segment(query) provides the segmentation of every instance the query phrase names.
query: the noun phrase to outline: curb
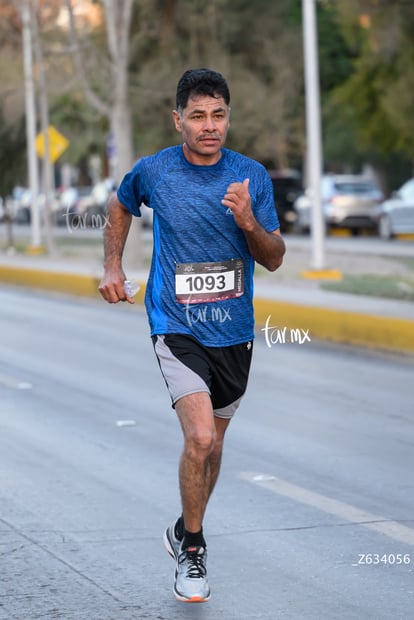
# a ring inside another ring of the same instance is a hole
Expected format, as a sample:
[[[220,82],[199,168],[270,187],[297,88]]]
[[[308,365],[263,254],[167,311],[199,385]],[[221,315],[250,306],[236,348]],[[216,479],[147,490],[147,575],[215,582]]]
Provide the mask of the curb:
[[[0,265],[0,281],[10,284],[42,289],[52,291],[72,294],[80,296],[95,297],[99,295],[98,287],[100,278],[92,276],[73,273],[51,271]]]
[[[403,319],[346,311],[342,311],[315,306],[297,304],[260,298],[255,298],[254,302],[256,325],[264,332],[268,345],[277,344],[300,343],[302,338],[325,340],[403,353],[414,353],[414,321]],[[0,265],[0,281],[10,284],[75,295],[96,298],[100,297],[98,289],[100,278],[96,276]],[[141,288],[135,297],[136,303],[143,304],[145,292],[145,281],[139,281]]]
[[[326,340],[345,344],[349,344],[396,352],[409,353],[414,353],[414,321],[399,318],[379,316],[348,311],[342,311],[315,306],[306,306],[280,301],[267,300],[258,298],[254,301],[256,322],[266,334],[266,341],[284,344],[306,341],[306,333],[312,339]]]

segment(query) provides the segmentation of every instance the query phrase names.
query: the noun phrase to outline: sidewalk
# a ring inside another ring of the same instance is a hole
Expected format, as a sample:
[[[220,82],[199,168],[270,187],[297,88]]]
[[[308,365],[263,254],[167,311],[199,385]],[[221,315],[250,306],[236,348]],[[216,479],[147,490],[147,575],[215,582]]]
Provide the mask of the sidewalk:
[[[259,269],[255,279],[255,310],[257,327],[264,331],[269,344],[287,344],[313,341],[318,339],[365,346],[385,350],[406,353],[414,353],[414,302],[339,293],[322,290],[317,281],[301,279],[298,275],[298,265],[307,268],[301,250],[288,243],[288,251],[285,264],[280,270],[272,274],[265,273]],[[98,287],[102,271],[101,261],[98,257],[62,258],[51,259],[45,256],[10,255],[0,252],[0,282],[90,297],[99,297]],[[341,252],[335,259],[337,263],[342,258],[348,269],[367,269],[367,256],[357,258],[355,254]],[[137,303],[143,303],[147,273],[144,271],[128,272],[128,277],[137,279],[142,286],[135,299]],[[384,257],[372,256],[371,271],[375,266],[381,274],[388,269],[393,269],[393,263],[388,264]]]

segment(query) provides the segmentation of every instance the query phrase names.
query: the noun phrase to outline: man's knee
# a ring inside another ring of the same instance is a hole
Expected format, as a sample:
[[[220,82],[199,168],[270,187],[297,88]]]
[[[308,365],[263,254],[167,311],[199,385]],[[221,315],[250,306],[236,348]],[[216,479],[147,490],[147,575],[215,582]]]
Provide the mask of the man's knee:
[[[212,426],[198,426],[196,425],[190,429],[187,429],[185,435],[185,441],[187,450],[196,454],[208,456],[213,452],[216,446],[217,436],[216,429]]]
[[[183,398],[176,403],[176,410],[181,423],[185,442],[185,450],[196,455],[208,456],[214,448],[218,434],[215,423],[210,397],[206,392],[192,394]]]

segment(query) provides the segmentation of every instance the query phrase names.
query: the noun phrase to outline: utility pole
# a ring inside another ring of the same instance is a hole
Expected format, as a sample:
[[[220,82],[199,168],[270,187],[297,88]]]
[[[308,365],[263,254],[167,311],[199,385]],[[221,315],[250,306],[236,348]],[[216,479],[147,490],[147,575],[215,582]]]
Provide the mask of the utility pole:
[[[27,142],[27,158],[29,187],[31,196],[31,244],[28,249],[32,253],[39,253],[43,251],[41,244],[39,200],[39,188],[38,165],[37,157],[35,148],[36,130],[35,93],[33,74],[32,38],[31,25],[31,13],[30,0],[22,0],[21,9],[23,50],[25,85],[26,136]]]
[[[309,177],[311,208],[312,268],[316,270],[323,270],[325,266],[324,248],[325,234],[324,216],[321,201],[322,148],[321,143],[320,99],[319,90],[320,90],[317,33],[315,0],[302,0],[305,78],[306,110],[307,154],[307,170]]]
[[[44,60],[42,46],[40,38],[38,22],[39,3],[38,0],[34,0],[33,31],[35,54],[37,67],[39,91],[39,102],[41,129],[44,139],[44,151],[42,167],[42,182],[45,200],[43,217],[45,242],[49,256],[55,254],[56,250],[53,234],[52,221],[52,201],[54,197],[54,168],[51,160],[50,151],[49,128],[49,108]]]

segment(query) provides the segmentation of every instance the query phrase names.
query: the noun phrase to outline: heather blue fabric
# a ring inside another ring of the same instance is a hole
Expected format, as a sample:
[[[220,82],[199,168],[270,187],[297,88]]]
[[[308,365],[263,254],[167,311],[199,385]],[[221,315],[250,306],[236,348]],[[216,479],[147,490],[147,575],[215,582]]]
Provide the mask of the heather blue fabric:
[[[232,213],[221,203],[229,183],[250,179],[249,188],[255,217],[266,230],[273,231],[280,227],[274,204],[272,185],[269,176],[261,164],[231,150],[223,149],[221,159],[213,166],[200,166],[189,163],[184,156],[182,146],[173,146],[138,161],[132,169],[124,178],[118,190],[118,199],[133,215],[140,216],[140,206],[143,202],[154,211],[153,227],[154,247],[151,267],[147,284],[145,302],[152,334],[183,333],[192,335],[206,346],[229,346],[250,340],[254,338],[253,298],[253,282],[254,260],[251,256],[243,233],[236,225]],[[175,300],[175,263],[188,263],[230,260],[240,258],[244,261],[244,294],[238,298],[206,303],[183,305]]]

